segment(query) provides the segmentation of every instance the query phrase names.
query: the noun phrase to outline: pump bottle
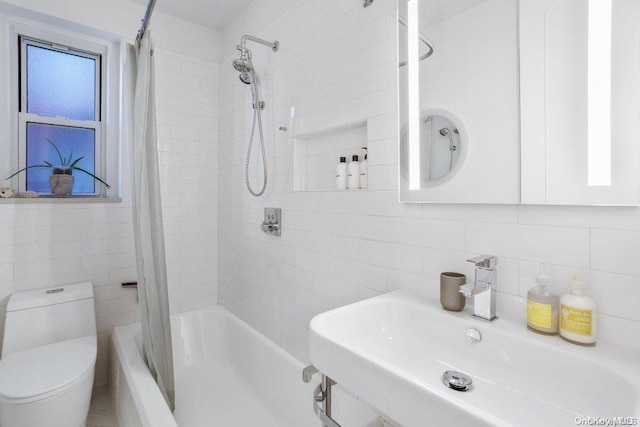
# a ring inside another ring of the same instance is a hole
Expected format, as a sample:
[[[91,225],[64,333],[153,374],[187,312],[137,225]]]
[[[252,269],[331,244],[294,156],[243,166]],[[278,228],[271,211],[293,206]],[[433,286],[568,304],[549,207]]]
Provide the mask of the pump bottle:
[[[562,295],[560,299],[560,334],[564,339],[578,344],[587,345],[594,345],[596,341],[596,304],[592,299],[585,295],[586,283],[582,280],[580,272],[576,272],[573,279],[569,282],[569,294]]]
[[[558,333],[558,320],[559,298],[549,288],[551,280],[544,264],[541,264],[536,278],[536,286],[529,290],[527,296],[527,325],[529,329],[538,332],[554,335]]]

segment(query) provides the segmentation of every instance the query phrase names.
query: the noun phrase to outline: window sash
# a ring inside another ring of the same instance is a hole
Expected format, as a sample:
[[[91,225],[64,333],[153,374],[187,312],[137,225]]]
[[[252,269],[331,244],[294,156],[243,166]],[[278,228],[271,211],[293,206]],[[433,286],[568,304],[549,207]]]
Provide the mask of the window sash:
[[[27,123],[33,123],[53,125],[89,129],[93,129],[95,137],[95,169],[94,173],[103,180],[107,179],[104,174],[103,152],[102,139],[102,123],[98,121],[88,121],[74,120],[58,117],[55,118],[40,116],[36,114],[20,112],[19,115],[19,148],[18,153],[20,169],[26,167],[26,157],[27,149],[26,144],[27,130]],[[106,194],[106,189],[103,184],[96,182],[95,193],[83,193],[83,195],[95,195],[97,196]],[[22,173],[18,175],[18,187],[20,192],[26,191],[26,174]]]
[[[101,58],[102,55],[77,49],[63,45],[31,38],[24,36],[19,36],[20,44],[20,112],[27,112],[27,47],[30,45],[56,51],[63,53],[67,53],[96,60],[95,74],[96,73],[94,80],[95,84],[94,91],[95,95],[94,116],[97,121],[101,121],[101,106],[102,92],[101,71],[102,67]]]

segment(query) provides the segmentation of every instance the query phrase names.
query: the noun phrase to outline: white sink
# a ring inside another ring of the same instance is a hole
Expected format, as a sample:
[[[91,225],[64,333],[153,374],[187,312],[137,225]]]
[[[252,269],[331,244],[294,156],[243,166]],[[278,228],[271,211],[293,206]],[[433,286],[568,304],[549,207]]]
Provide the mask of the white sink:
[[[538,426],[574,425],[575,417],[634,417],[640,420],[640,350],[601,341],[594,347],[582,347],[568,343],[556,336],[543,336],[527,331],[526,326],[504,315],[490,323],[472,318],[467,311],[456,313],[445,311],[437,302],[412,291],[402,290],[359,302],[318,315],[312,320],[310,341],[311,361],[319,370],[400,425],[407,427],[431,425],[472,426],[493,425]],[[472,391],[462,392],[450,389],[442,383],[442,374],[448,370],[460,371],[472,378]],[[481,342],[471,343],[464,334],[471,327],[481,332]]]

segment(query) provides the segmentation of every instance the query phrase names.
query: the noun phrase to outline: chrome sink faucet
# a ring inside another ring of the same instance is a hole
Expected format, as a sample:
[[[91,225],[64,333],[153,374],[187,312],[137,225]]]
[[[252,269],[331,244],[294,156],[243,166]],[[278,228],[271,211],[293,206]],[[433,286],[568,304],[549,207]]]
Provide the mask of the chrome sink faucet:
[[[466,260],[475,264],[475,279],[473,284],[468,283],[459,287],[459,292],[468,297],[473,297],[474,308],[473,316],[484,320],[491,321],[496,318],[496,295],[497,273],[497,257],[489,255],[483,255]]]

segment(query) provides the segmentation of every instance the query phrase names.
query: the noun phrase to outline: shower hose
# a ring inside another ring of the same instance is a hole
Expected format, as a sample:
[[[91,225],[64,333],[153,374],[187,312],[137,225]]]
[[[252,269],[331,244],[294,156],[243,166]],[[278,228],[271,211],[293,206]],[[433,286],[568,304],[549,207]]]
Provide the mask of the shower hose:
[[[251,88],[252,88],[252,103],[254,111],[252,127],[250,137],[245,166],[245,183],[250,193],[254,196],[259,197],[265,192],[267,184],[267,164],[261,116],[261,103],[259,93],[259,89],[255,73],[252,72],[253,76]],[[256,123],[258,128],[260,140],[263,165],[263,182],[261,190],[259,192],[255,192],[252,188],[249,178],[249,167],[253,142],[256,129]]]

